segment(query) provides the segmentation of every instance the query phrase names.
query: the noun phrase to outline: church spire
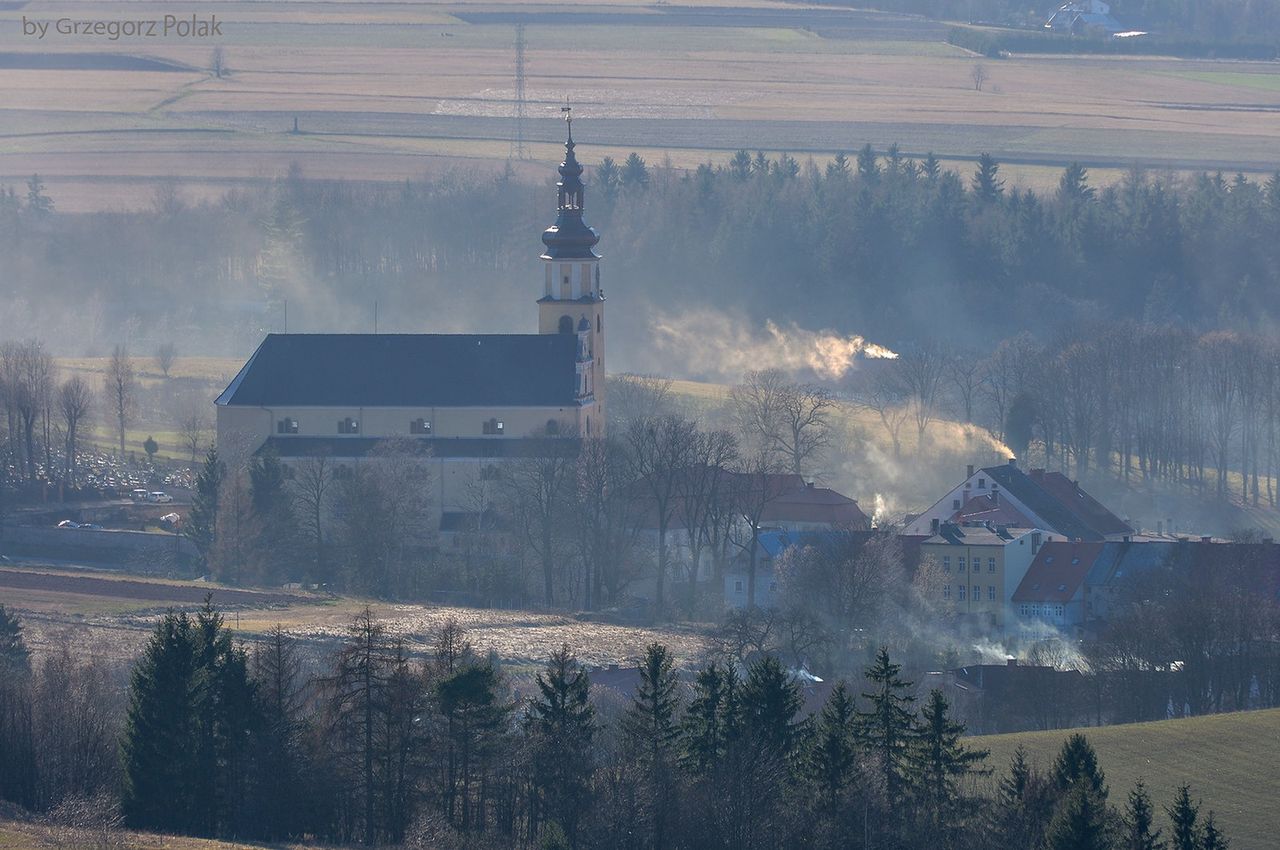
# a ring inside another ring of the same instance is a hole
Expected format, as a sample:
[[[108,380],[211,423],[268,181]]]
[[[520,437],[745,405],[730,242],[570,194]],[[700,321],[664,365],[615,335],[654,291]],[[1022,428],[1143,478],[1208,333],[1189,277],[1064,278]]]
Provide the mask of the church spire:
[[[557,218],[555,224],[544,232],[542,239],[546,249],[542,259],[594,259],[598,257],[593,250],[599,239],[598,233],[583,222],[584,186],[582,179],[583,168],[576,158],[571,124],[572,120],[571,107],[562,107],[567,126],[567,140],[565,144],[565,156],[558,169],[560,178],[557,184]]]

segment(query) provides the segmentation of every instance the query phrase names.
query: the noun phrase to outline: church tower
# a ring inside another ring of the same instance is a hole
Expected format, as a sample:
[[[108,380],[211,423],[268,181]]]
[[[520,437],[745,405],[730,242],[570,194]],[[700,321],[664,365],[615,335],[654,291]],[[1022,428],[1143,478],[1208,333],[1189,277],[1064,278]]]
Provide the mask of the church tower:
[[[566,109],[568,132],[564,160],[559,166],[557,220],[543,234],[544,293],[539,302],[539,334],[576,334],[579,340],[577,365],[578,381],[577,395],[584,408],[580,429],[583,436],[603,436],[605,429],[604,295],[600,283],[599,257],[594,250],[600,235],[583,221],[584,185],[581,178],[584,169],[576,159],[571,129],[571,117]]]

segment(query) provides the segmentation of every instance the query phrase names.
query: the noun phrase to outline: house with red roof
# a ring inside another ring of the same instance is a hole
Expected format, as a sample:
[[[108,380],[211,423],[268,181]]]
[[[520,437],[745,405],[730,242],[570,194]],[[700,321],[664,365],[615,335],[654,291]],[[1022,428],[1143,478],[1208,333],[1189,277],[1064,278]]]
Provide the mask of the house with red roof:
[[[1036,633],[1064,633],[1081,638],[1089,614],[1085,603],[1087,577],[1108,544],[1100,542],[1078,542],[1056,541],[1043,544],[1010,599],[1020,629]]]

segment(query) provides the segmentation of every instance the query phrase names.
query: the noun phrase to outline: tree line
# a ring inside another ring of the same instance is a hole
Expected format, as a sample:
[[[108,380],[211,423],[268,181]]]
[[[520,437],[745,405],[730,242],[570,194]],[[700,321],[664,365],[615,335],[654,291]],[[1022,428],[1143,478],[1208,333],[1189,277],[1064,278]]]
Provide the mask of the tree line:
[[[56,722],[33,710],[43,689],[68,683],[47,665],[33,671],[18,620],[0,608],[0,754],[0,797],[44,811],[96,794],[95,817],[141,829],[200,836],[420,847],[662,848],[883,847],[1169,848],[1173,850],[1218,850],[1227,844],[1212,811],[1202,816],[1185,785],[1168,807],[1170,838],[1164,841],[1151,799],[1141,782],[1115,807],[1093,749],[1082,735],[1071,736],[1046,772],[1018,752],[995,783],[984,751],[966,746],[943,692],[934,689],[918,705],[916,690],[882,648],[859,683],[841,681],[810,711],[802,687],[776,657],[763,655],[746,668],[715,661],[686,676],[665,646],[652,643],[640,658],[629,697],[604,699],[569,646],[553,651],[522,697],[497,659],[478,652],[452,621],[437,630],[425,655],[414,653],[366,610],[353,621],[340,647],[329,658],[309,660],[279,627],[252,645],[236,644],[217,610],[208,603],[193,615],[172,612],[161,618],[132,670],[123,718],[108,699],[79,700],[80,722],[69,739],[39,737],[42,725]],[[58,757],[88,738],[101,761],[89,771],[65,772]],[[77,694],[97,679],[90,666],[73,665],[68,676]]]
[[[1006,187],[991,156],[966,175],[943,167],[935,157],[851,145],[849,153],[821,161],[741,150],[724,164],[680,170],[636,156],[598,164],[590,181],[587,217],[607,238],[609,288],[626,292],[637,316],[649,307],[734,305],[753,320],[784,314],[802,325],[878,335],[891,347],[936,335],[956,342],[997,341],[1023,330],[1051,331],[1071,320],[1102,315],[1175,322],[1196,330],[1264,330],[1275,317],[1280,183],[1205,173],[1185,178],[1134,169],[1114,185],[1094,187],[1081,167],[1067,168],[1058,190],[1045,192]],[[157,336],[190,339],[193,349],[241,353],[254,347],[264,330],[283,328],[286,302],[292,328],[364,328],[375,298],[405,331],[424,328],[443,302],[459,324],[525,318],[539,222],[551,219],[550,189],[502,175],[460,172],[392,187],[311,179],[296,170],[279,180],[228,194],[218,202],[188,203],[172,187],[148,209],[124,213],[67,214],[15,195],[10,226],[0,226],[0,248],[8,260],[10,336],[33,326],[48,328],[54,343],[105,352],[118,341],[139,348]],[[639,349],[650,329],[618,324],[616,343]],[[776,281],[803,281],[803,299]],[[482,290],[485,300],[459,297]]]

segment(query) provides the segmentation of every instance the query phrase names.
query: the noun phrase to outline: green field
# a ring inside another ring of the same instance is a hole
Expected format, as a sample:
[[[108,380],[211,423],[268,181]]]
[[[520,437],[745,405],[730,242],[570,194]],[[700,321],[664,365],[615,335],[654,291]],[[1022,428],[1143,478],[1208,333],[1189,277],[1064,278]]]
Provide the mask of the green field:
[[[1184,78],[1231,87],[1258,89],[1268,91],[1280,91],[1280,74],[1259,72],[1199,71],[1183,72],[1176,75]]]
[[[1059,748],[1072,731],[1083,731],[1096,749],[1109,786],[1111,803],[1121,806],[1137,779],[1145,781],[1159,810],[1170,802],[1179,785],[1190,783],[1194,799],[1203,800],[1202,814],[1212,809],[1227,832],[1234,850],[1261,850],[1276,846],[1276,836],[1280,834],[1280,809],[1275,800],[1277,770],[1280,765],[1280,709],[1079,730],[1024,733],[972,738],[970,744],[991,749],[990,765],[1003,772],[1015,748],[1020,744],[1043,771],[1049,768]]]

